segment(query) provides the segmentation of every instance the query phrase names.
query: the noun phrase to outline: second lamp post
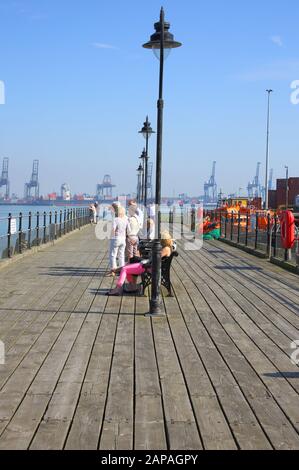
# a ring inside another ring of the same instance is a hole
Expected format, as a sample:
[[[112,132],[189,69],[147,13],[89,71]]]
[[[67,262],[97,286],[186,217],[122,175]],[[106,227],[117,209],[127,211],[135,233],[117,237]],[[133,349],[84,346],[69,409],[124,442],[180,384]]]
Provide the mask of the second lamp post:
[[[149,157],[148,152],[148,145],[149,139],[154,132],[151,127],[151,125],[148,119],[148,116],[146,116],[146,120],[144,123],[143,128],[138,133],[142,134],[146,141],[145,155],[144,174],[144,187],[143,204],[146,209],[147,206],[148,183],[148,161]]]

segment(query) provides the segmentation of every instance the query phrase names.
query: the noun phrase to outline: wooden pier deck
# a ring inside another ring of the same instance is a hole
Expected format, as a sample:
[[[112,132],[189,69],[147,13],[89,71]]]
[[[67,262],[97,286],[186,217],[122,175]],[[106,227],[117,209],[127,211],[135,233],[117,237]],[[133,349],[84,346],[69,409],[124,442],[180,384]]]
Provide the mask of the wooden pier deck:
[[[76,233],[54,246],[48,247],[0,271],[0,339],[5,343],[6,363],[0,366],[0,449],[288,449],[299,449],[299,368],[291,363],[291,343],[299,338],[299,277],[219,242],[209,242],[198,252],[185,252],[179,243],[180,256],[173,262],[172,277],[175,297],[164,298],[165,318],[150,319],[143,316],[148,309],[148,298],[130,296],[109,298],[103,294],[111,285],[112,280],[103,276],[108,263],[107,244],[97,240],[91,227]]]

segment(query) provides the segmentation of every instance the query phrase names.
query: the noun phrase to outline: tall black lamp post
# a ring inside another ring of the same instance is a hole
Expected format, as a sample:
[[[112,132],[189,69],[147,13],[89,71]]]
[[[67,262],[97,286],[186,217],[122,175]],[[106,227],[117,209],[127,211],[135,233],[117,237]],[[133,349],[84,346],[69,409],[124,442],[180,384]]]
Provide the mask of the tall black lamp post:
[[[137,177],[138,175],[137,184],[137,202],[140,203],[141,201],[141,193],[142,177],[143,169],[141,163],[137,169]]]
[[[161,7],[160,16],[160,21],[154,24],[155,29],[155,33],[150,37],[150,41],[143,45],[144,48],[151,49],[160,61],[159,84],[159,96],[157,104],[158,109],[157,124],[157,139],[156,162],[156,180],[155,195],[156,213],[155,236],[152,248],[152,288],[151,295],[149,316],[156,316],[162,314],[160,294],[161,268],[161,245],[160,241],[161,235],[161,217],[160,213],[161,197],[161,182],[162,160],[162,141],[163,119],[163,108],[164,104],[163,97],[163,85],[164,57],[174,48],[180,47],[182,44],[174,40],[174,36],[169,32],[170,24],[165,22],[164,9]]]
[[[146,141],[146,147],[145,151],[146,155],[145,157],[144,178],[144,193],[143,202],[145,209],[147,206],[148,183],[148,161],[149,157],[148,152],[148,145],[149,139],[154,132],[151,127],[151,125],[148,119],[148,116],[146,116],[146,120],[144,123],[143,128],[138,133],[142,134]]]

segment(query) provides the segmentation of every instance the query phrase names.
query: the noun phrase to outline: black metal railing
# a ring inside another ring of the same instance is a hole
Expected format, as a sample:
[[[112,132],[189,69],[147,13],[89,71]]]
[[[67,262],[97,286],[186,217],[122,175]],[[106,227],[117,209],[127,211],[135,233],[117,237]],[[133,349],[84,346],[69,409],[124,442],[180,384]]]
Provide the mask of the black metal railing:
[[[299,220],[296,221],[296,241],[292,249],[286,251],[281,242],[280,223],[278,215],[271,215],[264,211],[259,211],[254,213],[246,212],[243,213],[237,212],[236,213],[224,211],[220,216],[220,229],[221,239],[226,239],[232,241],[237,246],[250,248],[255,251],[265,254],[267,257],[289,262],[295,266],[299,266]]]
[[[89,208],[74,208],[45,212],[40,212],[24,214],[21,212],[16,216],[11,213],[5,218],[0,218],[0,226],[6,223],[7,231],[4,235],[0,235],[0,258],[11,258],[16,254],[20,254],[27,250],[29,250],[33,247],[53,241],[74,230],[79,229],[83,226],[90,223]]]

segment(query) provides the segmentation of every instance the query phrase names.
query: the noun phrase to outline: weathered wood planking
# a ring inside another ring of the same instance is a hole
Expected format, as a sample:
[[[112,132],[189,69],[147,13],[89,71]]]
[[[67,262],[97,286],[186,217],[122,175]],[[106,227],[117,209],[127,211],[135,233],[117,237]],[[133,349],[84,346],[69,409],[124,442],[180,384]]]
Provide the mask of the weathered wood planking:
[[[180,256],[173,264],[172,277],[174,298],[163,298],[164,317],[152,319],[144,316],[149,307],[149,299],[145,297],[108,297],[104,294],[114,281],[103,276],[108,266],[107,242],[98,242],[93,226],[0,271],[0,337],[6,343],[6,364],[0,367],[0,449],[214,449],[299,449],[299,369],[290,360],[290,343],[299,337],[299,293],[297,277],[278,268],[229,246],[214,242],[208,243],[199,251],[184,251],[180,245]]]

